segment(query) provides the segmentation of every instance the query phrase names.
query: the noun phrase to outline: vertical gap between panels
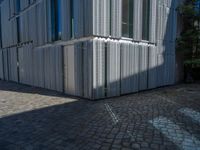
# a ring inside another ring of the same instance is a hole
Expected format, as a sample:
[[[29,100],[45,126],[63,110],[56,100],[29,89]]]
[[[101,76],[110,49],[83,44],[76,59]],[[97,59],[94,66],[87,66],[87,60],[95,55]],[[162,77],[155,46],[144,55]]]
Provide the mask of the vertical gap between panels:
[[[82,67],[81,67],[82,81],[81,80],[82,83],[82,94],[80,95],[84,96],[84,42],[82,42],[81,45],[81,59]]]
[[[122,93],[121,92],[122,84],[121,86],[122,78],[122,70],[123,72],[122,67],[122,44],[120,42],[120,74],[118,75],[120,75],[119,79],[120,79],[119,83],[119,87],[120,93],[119,92],[120,96]]]
[[[119,46],[120,48],[120,70],[119,77],[120,75],[119,80],[120,78],[119,85],[119,95],[121,95],[121,86],[122,74],[121,76],[122,70],[122,46],[121,42]]]
[[[7,54],[7,65],[8,69],[7,67],[8,80],[10,79],[9,70],[10,69],[9,62],[9,49],[6,50]]]
[[[108,53],[107,55],[108,49],[108,44],[109,43],[105,42],[105,86],[104,84],[105,87],[104,89],[105,95],[106,98],[107,96],[108,87],[107,82],[107,63]]]
[[[4,51],[2,49],[2,60],[3,72],[3,78],[5,81],[5,73],[4,60]]]
[[[17,54],[17,80],[19,83],[20,78],[19,77],[19,48],[17,46],[16,50]]]
[[[147,68],[148,66],[147,71],[147,89],[149,89],[149,77],[150,65],[149,60],[150,62],[150,56],[149,58],[150,54],[150,49],[149,44],[147,50],[148,50],[147,53]]]
[[[62,62],[62,73],[61,71],[62,77],[62,92],[65,92],[65,76],[66,76],[65,72],[65,68],[64,59],[65,59],[64,52],[64,46],[61,46],[61,52],[62,58],[61,56]]]

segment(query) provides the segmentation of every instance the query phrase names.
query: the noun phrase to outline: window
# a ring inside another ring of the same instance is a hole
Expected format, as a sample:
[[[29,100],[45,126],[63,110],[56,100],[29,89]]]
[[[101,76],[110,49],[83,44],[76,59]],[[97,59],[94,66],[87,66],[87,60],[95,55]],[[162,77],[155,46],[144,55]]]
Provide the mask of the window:
[[[20,11],[20,0],[15,0],[15,12],[17,15]]]
[[[144,40],[148,41],[149,39],[149,27],[150,13],[150,0],[143,0],[143,13],[142,28],[142,40]]]
[[[61,38],[61,0],[51,0],[51,16],[52,32],[52,40],[55,41],[60,40]]]
[[[17,40],[19,44],[21,40],[20,39],[20,18],[18,17],[16,18],[17,30]]]
[[[133,36],[133,0],[123,0],[122,3],[123,1],[122,6],[122,36],[125,37],[132,38]]]
[[[70,15],[71,21],[71,38],[74,38],[74,0],[70,0],[70,13],[71,17]]]

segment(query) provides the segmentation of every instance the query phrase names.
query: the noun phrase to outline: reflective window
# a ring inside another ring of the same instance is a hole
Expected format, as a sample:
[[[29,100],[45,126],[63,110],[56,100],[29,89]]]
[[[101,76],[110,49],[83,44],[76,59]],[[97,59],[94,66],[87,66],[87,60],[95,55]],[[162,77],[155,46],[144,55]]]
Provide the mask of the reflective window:
[[[74,0],[70,0],[70,11],[71,25],[71,38],[74,38],[74,9],[75,11],[74,6]]]
[[[142,40],[147,40],[148,42],[149,38],[149,27],[150,13],[150,0],[143,0],[143,18],[142,22],[143,20],[142,27]]]
[[[20,17],[18,17],[16,18],[17,30],[17,40],[19,44],[21,42],[20,35],[20,30],[21,32],[20,27],[21,29],[20,24]]]
[[[20,0],[15,0],[15,12],[17,15],[20,11]]]
[[[124,37],[133,38],[133,0],[123,0],[122,3],[122,36]]]
[[[52,32],[52,40],[55,41],[60,40],[61,38],[61,0],[51,0],[51,16]]]

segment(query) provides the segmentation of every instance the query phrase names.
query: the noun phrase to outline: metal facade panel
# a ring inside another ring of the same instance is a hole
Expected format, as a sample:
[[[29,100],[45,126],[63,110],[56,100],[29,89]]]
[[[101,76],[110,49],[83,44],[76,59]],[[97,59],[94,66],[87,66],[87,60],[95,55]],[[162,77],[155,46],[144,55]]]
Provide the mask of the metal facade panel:
[[[28,26],[28,13],[26,13],[22,14],[19,18],[20,18],[20,32],[19,30],[20,37],[20,41],[21,43],[29,41],[28,40],[29,34],[28,29],[29,31]]]
[[[137,41],[140,41],[142,38],[142,18],[141,20],[142,16],[142,0],[134,0],[133,9],[134,7],[133,12],[133,24],[134,22],[133,29],[134,33],[133,35],[133,39]]]
[[[20,48],[18,48],[18,52],[19,68],[19,82],[24,84],[31,85],[33,84],[33,76],[32,78],[33,70],[33,64],[32,60],[33,62],[32,56],[33,58],[32,51],[32,46],[31,44],[29,45],[30,44],[26,45]]]
[[[176,23],[177,25],[176,18],[177,13],[176,11],[177,1],[170,0],[167,0],[163,1],[158,1],[158,12],[157,35],[157,54],[158,52],[157,59],[157,71],[159,75],[159,77],[157,77],[157,86],[161,86],[168,85],[175,83],[175,49],[176,29]]]
[[[29,6],[29,0],[20,0],[20,9],[23,10]]]
[[[111,5],[110,9],[111,13],[110,16],[111,14],[111,36],[114,37],[119,38],[121,37],[122,27],[122,8],[121,10],[122,6],[122,0],[111,0],[111,4],[109,5]]]
[[[49,48],[44,48],[42,49],[44,52],[44,87],[48,89],[51,89],[51,77],[52,75],[50,71],[52,69],[48,67],[51,66],[50,62],[51,64],[50,56],[51,52]]]
[[[83,66],[82,61],[83,63],[83,57],[82,52],[83,52],[82,48],[82,44],[81,42],[71,46],[70,45],[65,47],[64,52],[64,57],[65,81],[65,93],[67,94],[79,96],[83,96]]]
[[[175,55],[165,55],[164,60],[165,58],[164,67],[164,85],[170,85],[174,84],[175,80]]]
[[[79,43],[75,43],[75,52],[74,50],[75,54],[75,92],[77,96],[83,96],[83,51],[82,42],[77,42]]]
[[[104,98],[105,96],[105,65],[105,43],[104,39],[94,39],[93,42],[93,98],[96,99]]]
[[[4,51],[0,50],[0,79],[2,79],[3,81],[4,77],[4,73],[3,66],[4,68],[3,63],[3,52]]]
[[[13,17],[15,13],[15,0],[9,0],[10,8],[10,17]]]
[[[92,12],[93,6],[93,0],[84,0],[84,36],[89,36],[93,35],[93,16]]]
[[[25,65],[26,64],[25,60],[26,62],[25,57],[27,57],[23,55],[25,55],[24,52],[24,48],[18,48],[18,52],[19,66],[19,82],[21,83],[25,83],[23,84],[27,83],[25,81]]]
[[[35,86],[44,88],[45,87],[44,78],[44,50],[41,48],[35,48],[37,49],[33,49],[33,82],[34,80],[33,85]]]
[[[170,72],[169,70],[170,74],[170,80],[169,84],[171,85],[175,84],[176,80],[176,55],[170,55],[170,60],[169,64],[170,62],[169,67],[168,65]]]
[[[121,94],[131,93],[129,92],[131,91],[129,78],[130,76],[128,70],[129,72],[129,60],[130,52],[129,47],[130,43],[121,43]]]
[[[44,63],[44,88],[45,88],[62,92],[63,90],[63,77],[62,68],[63,70],[62,61],[62,47],[60,46],[53,46],[55,47],[51,47],[43,48],[42,51],[44,51],[43,59]]]
[[[94,35],[105,36],[109,36],[110,34],[110,1],[108,0],[93,0],[93,33]]]
[[[71,29],[72,27],[71,20],[71,13],[70,8],[71,4],[69,3],[72,1],[68,0],[61,0],[61,7],[62,23],[62,30],[61,28],[62,32],[62,40],[70,40],[71,38],[71,31],[72,33]]]
[[[114,40],[110,40],[107,42],[106,55],[106,82],[107,80],[106,87],[107,88],[106,93],[107,94],[106,96],[110,97],[115,96],[119,96],[120,94],[120,43],[118,41]]]
[[[84,0],[74,0],[73,3],[73,5],[75,9],[73,9],[74,17],[74,34],[75,38],[82,37],[83,37],[84,33]]]
[[[47,21],[46,19],[47,24],[46,28],[47,28],[46,32],[47,31],[46,35],[47,33],[47,41],[48,43],[52,42],[53,37],[52,32],[52,22],[51,18],[52,20],[51,13],[51,2],[52,1],[48,0],[46,2],[47,16],[46,17]],[[63,30],[64,26],[63,25],[65,25],[65,20],[63,20],[62,24],[62,29],[64,33],[64,28]],[[64,6],[65,8],[65,4],[63,3],[63,0],[62,0],[62,10]],[[64,0],[66,3],[67,1],[68,0]],[[65,13],[64,17],[66,15]],[[63,36],[62,38],[64,38]]]
[[[17,32],[17,23],[16,19],[15,19],[11,21],[12,29],[11,28],[12,36],[12,45],[16,45],[18,41]]]
[[[21,48],[19,48],[19,68],[20,82],[24,84],[33,85],[39,87],[45,88],[58,91],[63,91],[63,85],[62,60],[62,48],[59,46],[52,47],[48,48],[40,48],[32,49],[32,45],[28,45]]]
[[[65,89],[65,93],[67,94],[79,96],[83,96],[87,98],[92,99],[93,97],[93,83],[92,85],[93,75],[92,71],[93,69],[93,45],[92,41],[87,41],[83,42],[79,42],[74,45],[69,45],[65,46],[64,51],[64,63]]]
[[[139,54],[140,48],[138,44],[133,44],[130,42],[122,42],[121,45],[121,94],[125,94],[135,92],[139,91],[138,90],[139,82]]]
[[[149,25],[150,32],[149,30],[150,34],[149,32],[150,38],[149,36],[150,42],[155,43],[156,41],[156,31],[157,17],[157,8],[158,10],[157,5],[158,7],[157,2],[157,0],[150,0],[150,15],[149,13],[150,17],[150,23],[149,21],[150,27]]]
[[[139,51],[140,53],[139,45],[137,44],[130,44],[129,46],[130,50],[130,54],[129,58],[130,62],[129,66],[130,68],[129,67],[130,73],[130,82],[131,82],[130,86],[131,88],[131,92],[137,92],[139,89],[138,90],[139,86],[138,88],[139,82]]]
[[[17,58],[17,49],[15,48],[11,48],[9,49],[8,50],[8,62],[9,68],[8,66],[9,70],[9,80],[12,81],[18,82],[18,73]]]
[[[63,81],[65,85],[65,93],[78,96],[83,96],[92,99],[96,99],[114,96],[162,86],[169,85],[174,83],[175,67],[175,55],[176,23],[176,11],[177,1],[173,0],[150,0],[150,39],[149,44],[143,44],[148,41],[142,41],[142,0],[134,0],[133,31],[133,42],[126,39],[121,39],[122,21],[122,0],[74,0],[74,7],[70,9],[70,5],[71,0],[61,0],[61,19],[62,29],[61,40],[66,41],[75,38],[70,45],[65,46],[64,56],[62,50],[62,46],[55,46],[58,44],[63,45],[64,42],[60,41],[54,42],[52,32],[52,21],[50,1],[46,0],[39,1],[29,9],[25,10],[28,6],[28,0],[21,0],[21,7],[24,11],[17,17],[12,19],[14,10],[14,0],[4,0],[1,5],[2,35],[2,42],[3,50],[0,55],[4,56],[0,63],[0,67],[3,66],[3,70],[0,68],[0,78],[17,81],[16,70],[16,44],[18,44],[17,33],[17,18],[19,18],[20,24],[20,42],[22,46],[19,50],[19,78],[21,83],[42,87],[59,91],[63,91]],[[86,39],[78,39],[88,36],[97,36],[96,38]],[[72,18],[71,12],[74,12],[74,18]],[[63,71],[66,78],[63,79]],[[74,20],[74,27],[71,25]],[[73,37],[72,32],[74,32],[75,37]],[[28,46],[27,43],[33,43]],[[63,56],[64,58],[64,67],[63,64]],[[33,0],[29,1],[33,4]]]
[[[26,76],[27,83],[25,84],[32,85],[33,85],[33,76],[32,78],[33,72],[33,57],[32,53],[33,49],[32,44],[27,44],[25,51],[26,49],[26,56],[27,54],[26,60],[27,64],[26,65],[27,75],[26,73],[27,78]]]
[[[142,44],[144,45],[140,45],[139,58],[139,90],[141,90],[139,91],[144,90],[148,89],[148,45],[146,44]]]
[[[37,25],[37,35],[38,43],[36,44],[40,45],[44,45],[47,40],[46,37],[47,30],[46,25],[47,27],[46,23],[47,25],[46,20],[46,6],[45,2],[47,1],[42,0],[44,1],[42,1],[37,5],[36,6],[36,16],[38,21],[36,25]]]
[[[64,72],[65,76],[64,80],[65,84],[65,89],[64,89],[66,94],[73,95],[75,95],[75,60],[74,45],[69,45],[64,47]]]
[[[164,86],[164,56],[162,54],[158,54],[157,59],[158,66],[157,69],[157,76],[158,74],[157,79],[157,85],[158,87],[163,86]]]
[[[165,17],[166,19],[165,15],[166,17],[166,10],[164,6],[162,5],[158,5],[158,13],[157,28],[157,40],[163,40],[164,38],[164,31],[165,33],[164,29],[165,31],[164,24],[166,24]]]
[[[30,32],[30,38],[32,42],[33,40],[33,46],[37,46],[38,44],[38,40],[37,36],[38,32],[38,26],[37,28],[38,21],[36,13],[37,10],[36,7],[34,7],[28,11],[29,15],[29,29],[32,29],[28,32]]]
[[[9,80],[9,69],[8,56],[8,51],[9,50],[5,49],[3,51],[3,66],[4,78],[5,80]]]
[[[164,85],[169,85],[170,79],[170,73],[169,70],[170,72],[169,68],[170,70],[169,66],[170,62],[169,64],[170,60],[170,56],[166,54],[165,56],[164,54],[164,67],[163,65],[164,69]]]
[[[64,74],[63,67],[64,69],[63,62],[63,47],[59,46],[56,46],[55,49],[55,54],[56,52],[55,57],[56,57],[55,72],[56,84],[55,88],[57,92],[58,91],[63,92],[64,88],[63,85],[64,87]]]
[[[159,67],[157,63],[157,50],[156,46],[151,46],[149,47],[148,62],[148,87],[149,89],[156,88],[157,86],[157,67]]]
[[[93,98],[93,92],[92,94],[93,89],[92,85],[93,81],[93,76],[92,72],[93,68],[93,44],[92,40],[87,41],[83,42],[83,86],[84,97],[91,99]]]
[[[10,15],[9,8],[9,1],[7,0],[5,2],[4,0],[1,4],[1,24],[2,40],[2,47],[4,48],[9,46],[12,45],[12,35],[11,30],[12,32],[12,26],[10,21],[9,20]]]
[[[30,0],[30,4],[34,3],[34,2],[38,0]]]

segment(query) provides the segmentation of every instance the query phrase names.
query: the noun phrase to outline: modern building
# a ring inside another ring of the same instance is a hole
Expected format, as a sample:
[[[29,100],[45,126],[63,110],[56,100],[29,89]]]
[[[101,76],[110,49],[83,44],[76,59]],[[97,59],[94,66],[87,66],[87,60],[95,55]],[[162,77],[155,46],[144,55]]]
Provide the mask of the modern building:
[[[1,45],[0,54],[0,79],[7,80],[38,87],[59,91],[71,95],[79,96],[90,99],[98,99],[126,94],[173,84],[175,83],[175,72],[176,68],[175,55],[175,42],[177,30],[177,14],[176,9],[178,4],[178,0],[2,0],[0,7],[1,19],[0,28],[1,33],[0,41]]]

